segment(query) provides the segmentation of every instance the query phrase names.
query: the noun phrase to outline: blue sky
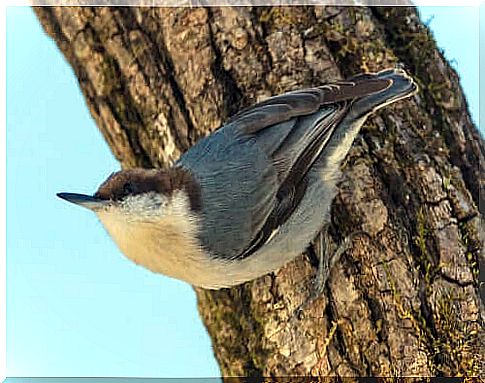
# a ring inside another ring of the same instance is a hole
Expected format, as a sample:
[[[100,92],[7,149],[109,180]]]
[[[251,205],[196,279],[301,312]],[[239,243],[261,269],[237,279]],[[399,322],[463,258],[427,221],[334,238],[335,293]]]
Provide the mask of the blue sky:
[[[136,266],[121,255],[93,214],[57,199],[54,194],[61,191],[93,192],[104,178],[119,167],[102,138],[88,112],[72,71],[54,44],[43,32],[30,8],[10,7],[7,12],[7,338],[7,376],[122,376],[155,377],[216,376],[219,372],[211,350],[210,340],[198,316],[193,289],[188,285],[147,271]],[[421,7],[424,21],[434,16],[430,23],[440,46],[460,73],[474,119],[478,122],[478,11],[472,7]]]

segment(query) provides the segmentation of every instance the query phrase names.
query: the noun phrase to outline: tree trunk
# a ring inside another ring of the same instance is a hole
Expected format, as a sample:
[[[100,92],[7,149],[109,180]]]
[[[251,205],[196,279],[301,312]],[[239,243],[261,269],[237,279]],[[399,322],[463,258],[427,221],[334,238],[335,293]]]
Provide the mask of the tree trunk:
[[[323,294],[296,317],[292,313],[309,296],[315,270],[303,254],[277,272],[235,288],[211,292],[196,288],[200,314],[212,339],[213,348],[223,376],[337,375],[341,376],[478,375],[485,372],[483,285],[484,276],[479,207],[483,194],[484,142],[471,121],[457,75],[445,60],[413,7],[222,7],[198,8],[44,7],[34,9],[46,31],[54,39],[73,68],[94,119],[123,168],[166,166],[202,137],[220,126],[232,113],[267,96],[343,78],[364,71],[377,71],[403,62],[422,89],[416,97],[390,106],[367,122],[343,166],[344,176],[332,208],[331,236],[335,246],[351,233],[360,231],[366,234],[353,237],[352,245],[333,270]]]

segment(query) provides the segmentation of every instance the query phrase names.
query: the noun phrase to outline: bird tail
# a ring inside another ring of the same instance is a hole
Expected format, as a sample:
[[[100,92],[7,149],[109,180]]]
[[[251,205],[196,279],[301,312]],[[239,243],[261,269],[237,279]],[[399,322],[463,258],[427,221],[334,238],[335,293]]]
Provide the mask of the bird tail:
[[[395,68],[386,70],[373,74],[363,74],[354,77],[346,81],[358,83],[365,82],[370,79],[385,80],[389,82],[389,86],[378,92],[372,93],[355,100],[351,107],[351,113],[355,119],[363,117],[378,110],[390,104],[413,95],[418,91],[418,86],[410,76],[402,68]]]
[[[319,164],[332,169],[332,165],[340,164],[349,150],[351,145],[362,125],[368,116],[379,109],[394,102],[412,96],[418,89],[417,85],[409,75],[401,68],[385,70],[377,73],[372,73],[359,75],[343,83],[347,83],[353,84],[353,90],[357,95],[350,104],[348,112],[333,133],[325,147],[324,151],[324,155],[320,157]],[[366,92],[366,87],[375,82],[381,84],[381,88],[376,91]],[[330,175],[335,173],[329,172]]]

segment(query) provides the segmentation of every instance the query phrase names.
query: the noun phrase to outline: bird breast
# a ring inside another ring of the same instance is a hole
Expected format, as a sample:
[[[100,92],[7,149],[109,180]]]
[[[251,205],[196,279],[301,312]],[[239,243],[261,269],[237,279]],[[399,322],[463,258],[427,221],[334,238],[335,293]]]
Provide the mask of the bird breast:
[[[198,242],[196,234],[198,229],[198,219],[190,213],[188,200],[182,191],[170,198],[157,214],[152,211],[140,216],[140,208],[133,212],[120,207],[98,212],[97,215],[109,234],[122,252],[132,261],[152,271],[193,283],[198,279],[197,275],[203,274],[209,259]],[[137,205],[132,202],[131,206]]]

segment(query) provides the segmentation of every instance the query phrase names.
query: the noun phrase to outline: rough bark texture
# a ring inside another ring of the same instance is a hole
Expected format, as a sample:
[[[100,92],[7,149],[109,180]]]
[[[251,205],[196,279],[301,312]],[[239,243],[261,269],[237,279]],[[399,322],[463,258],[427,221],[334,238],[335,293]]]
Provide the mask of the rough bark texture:
[[[484,375],[484,306],[480,299],[483,258],[481,242],[479,203],[483,180],[484,143],[470,119],[457,74],[445,60],[413,7],[325,7],[99,8],[38,8],[34,9],[48,34],[54,39],[76,73],[90,111],[113,152],[124,168],[138,166],[166,166],[204,135],[212,131],[238,109],[270,95],[322,83],[364,71],[376,71],[403,62],[421,86],[418,96],[388,108],[367,123],[344,164],[345,174],[332,209],[331,237],[336,244],[353,232],[362,231],[332,273],[323,295],[297,317],[292,312],[307,298],[315,270],[303,255],[276,273],[230,290],[212,291],[197,290],[200,314],[212,338],[214,351],[224,376],[337,375],[341,376]]]

